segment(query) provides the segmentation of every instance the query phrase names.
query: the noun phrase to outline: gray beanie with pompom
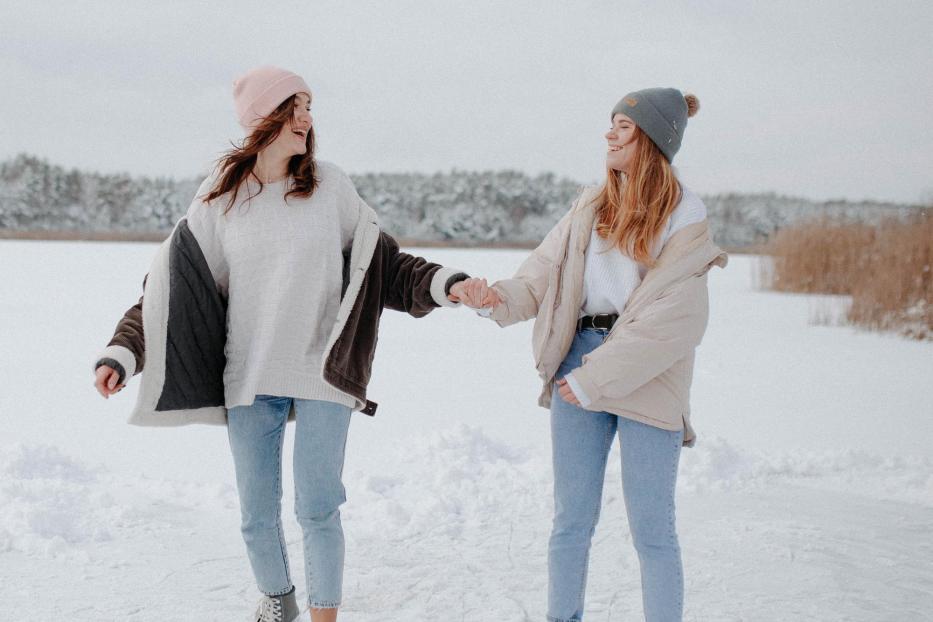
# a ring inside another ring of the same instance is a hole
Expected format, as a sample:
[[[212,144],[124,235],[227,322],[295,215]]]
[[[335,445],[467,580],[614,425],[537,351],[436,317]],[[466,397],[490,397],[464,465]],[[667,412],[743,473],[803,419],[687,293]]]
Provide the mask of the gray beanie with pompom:
[[[694,116],[699,108],[699,99],[693,94],[684,95],[676,88],[649,88],[627,94],[613,108],[610,119],[614,118],[617,113],[626,114],[655,143],[670,163],[681,145],[688,118]]]

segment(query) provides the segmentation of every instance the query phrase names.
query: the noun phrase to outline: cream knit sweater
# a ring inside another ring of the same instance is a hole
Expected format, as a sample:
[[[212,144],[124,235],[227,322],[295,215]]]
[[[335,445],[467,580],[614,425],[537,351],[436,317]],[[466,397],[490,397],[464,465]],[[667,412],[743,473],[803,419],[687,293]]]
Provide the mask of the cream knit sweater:
[[[264,394],[331,401],[353,407],[355,400],[322,380],[323,354],[340,305],[343,269],[343,249],[350,246],[362,203],[349,177],[333,164],[319,161],[318,176],[321,182],[309,198],[284,197],[289,181],[265,184],[262,191],[247,202],[245,197],[258,191],[259,183],[252,180],[240,190],[236,205],[224,216],[227,197],[221,197],[208,205],[196,197],[187,214],[188,225],[202,244],[202,248],[216,283],[228,299],[226,358],[224,377],[226,408],[252,404],[256,395]],[[198,198],[209,190],[213,178],[207,178],[198,191]]]

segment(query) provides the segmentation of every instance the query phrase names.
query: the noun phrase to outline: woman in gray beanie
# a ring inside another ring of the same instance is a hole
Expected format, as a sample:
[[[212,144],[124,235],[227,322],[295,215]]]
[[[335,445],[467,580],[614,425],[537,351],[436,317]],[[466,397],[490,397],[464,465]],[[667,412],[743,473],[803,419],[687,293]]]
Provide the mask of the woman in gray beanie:
[[[589,550],[599,514],[607,455],[616,435],[621,448],[624,497],[633,542],[640,561],[644,611],[647,621],[681,621],[683,605],[683,570],[675,523],[675,484],[681,446],[694,444],[695,434],[689,421],[689,394],[696,346],[700,343],[708,320],[707,271],[714,265],[725,266],[727,256],[710,240],[704,203],[678,180],[670,163],[681,146],[688,119],[700,108],[697,97],[669,88],[653,88],[627,94],[612,110],[607,134],[607,179],[599,188],[588,188],[512,278],[494,283],[483,300],[463,300],[503,326],[534,317],[533,347],[536,365],[545,386],[538,403],[551,411],[555,514],[549,545],[548,622],[569,622],[582,620]]]

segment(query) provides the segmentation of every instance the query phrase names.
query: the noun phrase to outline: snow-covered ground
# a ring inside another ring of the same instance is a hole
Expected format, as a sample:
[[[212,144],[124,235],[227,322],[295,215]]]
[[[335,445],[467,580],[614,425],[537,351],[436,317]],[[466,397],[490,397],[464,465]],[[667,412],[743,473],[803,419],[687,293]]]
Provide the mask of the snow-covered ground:
[[[813,620],[933,620],[933,344],[811,323],[841,301],[755,291],[753,258],[736,256],[726,270],[711,273],[711,324],[698,356],[692,403],[699,444],[683,453],[678,492],[679,526],[686,565],[686,620],[732,621]],[[223,428],[141,429],[123,423],[135,397],[136,383],[108,402],[92,391],[90,365],[124,309],[136,300],[154,244],[4,242],[0,242],[0,572],[0,619],[174,621],[243,620],[257,598],[240,537],[231,461]],[[345,474],[349,500],[342,510],[348,545],[343,620],[350,622],[409,620],[544,620],[546,589],[545,554],[551,513],[548,414],[534,404],[539,388],[530,355],[530,323],[504,330],[464,309],[442,309],[421,320],[386,312],[370,394],[381,405],[376,418],[354,415]],[[641,620],[639,576],[624,513],[617,446],[610,458],[602,518],[596,533],[587,594],[587,620]],[[493,279],[509,275],[525,255],[523,251],[417,249],[429,258]],[[299,591],[303,591],[299,530],[292,516],[290,469],[286,469],[286,532]]]

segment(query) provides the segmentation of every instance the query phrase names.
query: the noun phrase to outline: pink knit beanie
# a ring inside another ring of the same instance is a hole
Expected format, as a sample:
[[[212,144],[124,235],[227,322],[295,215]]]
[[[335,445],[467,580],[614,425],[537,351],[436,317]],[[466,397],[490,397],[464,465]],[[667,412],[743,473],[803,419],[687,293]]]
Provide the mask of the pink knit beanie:
[[[286,70],[272,66],[264,66],[252,70],[234,81],[233,92],[236,112],[240,125],[248,131],[258,126],[262,119],[270,114],[285,100],[299,92],[310,94],[310,89],[301,77]]]

